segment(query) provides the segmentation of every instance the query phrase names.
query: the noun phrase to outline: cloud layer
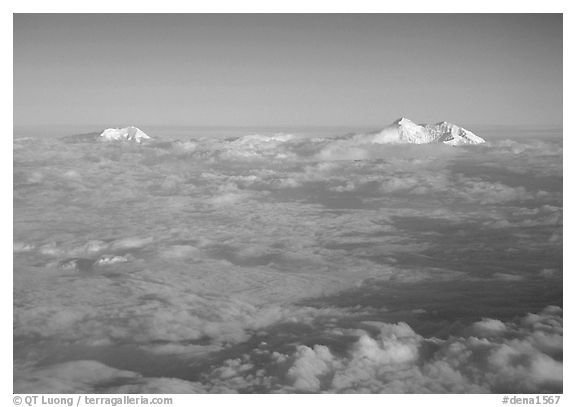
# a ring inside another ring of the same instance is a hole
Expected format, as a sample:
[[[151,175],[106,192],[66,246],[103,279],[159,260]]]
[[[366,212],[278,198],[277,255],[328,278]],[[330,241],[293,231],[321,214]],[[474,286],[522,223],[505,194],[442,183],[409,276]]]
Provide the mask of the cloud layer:
[[[291,392],[546,392],[561,389],[561,310],[553,307],[520,320],[521,315],[562,302],[562,143],[554,138],[494,140],[479,146],[456,148],[442,145],[406,146],[354,144],[355,137],[267,133],[197,137],[189,140],[163,139],[144,145],[105,144],[37,137],[14,140],[14,327],[16,388],[78,391]],[[105,356],[124,346],[153,357],[173,357],[197,367],[157,378],[136,368],[135,359],[114,367]],[[476,321],[458,314],[439,316],[428,301],[433,296],[445,296],[448,308],[459,309],[465,302],[449,289],[456,285],[469,298],[486,297],[474,303]],[[374,295],[368,288],[386,285],[400,289],[404,298]],[[346,303],[344,293],[354,290],[361,301]],[[367,315],[380,324],[376,330],[366,328]],[[492,294],[478,292],[482,286],[501,287]],[[311,305],[331,296],[337,300],[328,305]],[[515,285],[505,304],[500,300],[510,285]],[[538,296],[531,295],[534,286],[542,289]],[[94,357],[78,360],[85,353]]]

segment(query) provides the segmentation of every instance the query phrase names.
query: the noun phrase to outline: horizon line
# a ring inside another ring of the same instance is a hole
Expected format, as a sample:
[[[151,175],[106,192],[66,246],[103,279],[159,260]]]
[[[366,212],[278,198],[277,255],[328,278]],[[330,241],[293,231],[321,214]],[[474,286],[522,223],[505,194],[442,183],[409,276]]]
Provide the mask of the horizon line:
[[[175,129],[180,128],[200,128],[240,129],[244,128],[249,129],[260,128],[264,129],[279,128],[338,128],[383,128],[395,122],[391,121],[387,123],[371,124],[237,124],[201,124],[187,123],[173,124],[151,123],[113,123],[105,125],[101,123],[52,123],[12,124],[13,129],[24,128],[37,128],[44,127],[48,128],[61,127],[65,128],[70,127],[94,127],[95,129],[133,126],[138,127],[156,127],[171,128]],[[477,123],[461,123],[449,122],[462,127],[517,128],[532,128],[563,129],[563,124],[527,124],[523,123],[513,124]],[[416,124],[429,124],[442,123],[441,121],[421,122],[415,121]]]

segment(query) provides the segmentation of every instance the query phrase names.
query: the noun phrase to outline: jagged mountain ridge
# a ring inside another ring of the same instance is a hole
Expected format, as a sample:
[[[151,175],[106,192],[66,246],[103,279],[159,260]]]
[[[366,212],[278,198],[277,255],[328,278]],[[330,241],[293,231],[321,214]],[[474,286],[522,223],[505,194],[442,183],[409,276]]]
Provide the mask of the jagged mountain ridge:
[[[476,135],[472,132],[455,124],[444,121],[433,124],[417,124],[409,119],[402,117],[383,129],[379,131],[360,136],[366,141],[378,144],[418,144],[441,143],[452,145],[476,144],[485,143],[484,139]]]
[[[130,126],[122,128],[110,128],[106,129],[100,134],[99,139],[105,141],[129,141],[138,143],[142,143],[145,139],[146,140],[152,139],[148,135],[138,128],[134,126]]]

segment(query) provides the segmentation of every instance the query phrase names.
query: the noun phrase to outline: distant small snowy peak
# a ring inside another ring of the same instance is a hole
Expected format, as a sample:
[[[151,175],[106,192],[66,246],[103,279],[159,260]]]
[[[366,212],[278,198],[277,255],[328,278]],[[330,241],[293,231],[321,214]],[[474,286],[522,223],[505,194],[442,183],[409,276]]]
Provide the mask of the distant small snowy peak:
[[[485,140],[471,132],[456,125],[448,122],[442,122],[434,124],[417,124],[409,119],[402,117],[387,127],[377,132],[359,136],[357,141],[378,144],[417,144],[442,143],[452,145],[475,144],[485,143]]]
[[[142,143],[143,141],[151,139],[148,135],[138,128],[133,126],[130,126],[122,128],[109,128],[105,130],[100,134],[99,139],[105,141],[127,141],[131,142]]]

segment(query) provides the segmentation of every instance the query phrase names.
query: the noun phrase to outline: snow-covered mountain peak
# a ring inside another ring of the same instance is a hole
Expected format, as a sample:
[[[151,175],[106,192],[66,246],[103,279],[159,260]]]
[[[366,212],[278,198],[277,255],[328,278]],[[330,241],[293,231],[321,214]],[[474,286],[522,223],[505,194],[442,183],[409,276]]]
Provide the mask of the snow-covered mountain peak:
[[[129,141],[139,143],[141,143],[145,140],[152,139],[148,135],[138,128],[134,126],[130,126],[122,128],[109,128],[105,130],[100,134],[99,139],[106,141]]]
[[[392,124],[401,125],[414,125],[416,124],[409,119],[405,117],[401,117],[393,122]]]
[[[484,143],[485,140],[477,136],[472,132],[450,122],[444,121],[433,124],[417,124],[405,117],[401,117],[385,128],[380,131],[370,134],[365,140],[373,143],[382,144],[419,144],[438,143],[440,142],[451,145],[474,144]]]

